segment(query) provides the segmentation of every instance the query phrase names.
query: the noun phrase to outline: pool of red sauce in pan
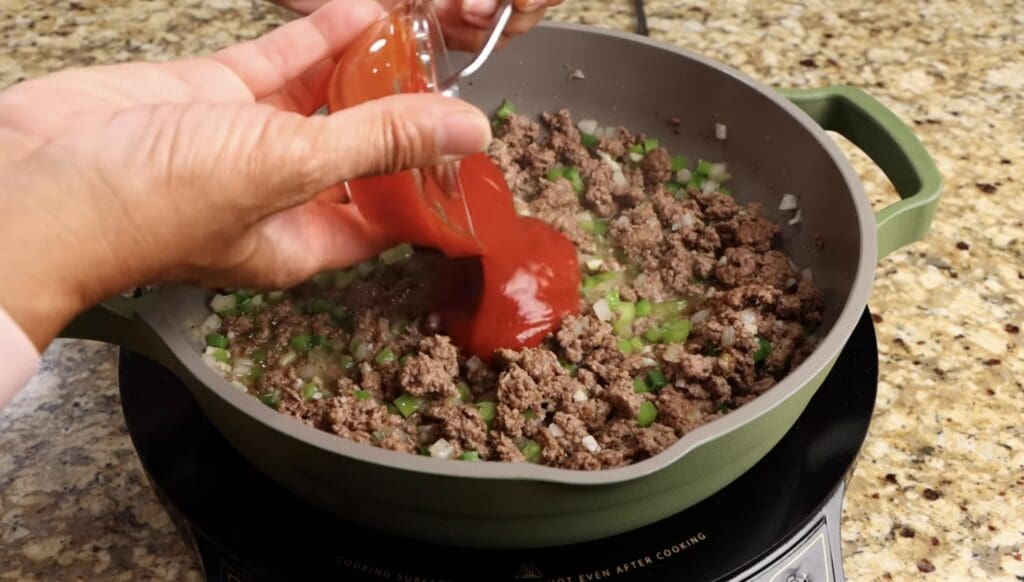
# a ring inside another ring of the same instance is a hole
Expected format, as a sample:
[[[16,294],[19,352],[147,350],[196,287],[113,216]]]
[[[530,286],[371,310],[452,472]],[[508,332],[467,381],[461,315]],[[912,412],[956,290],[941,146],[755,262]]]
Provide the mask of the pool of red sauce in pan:
[[[542,221],[516,215],[511,193],[500,169],[483,152],[466,157],[459,165],[458,174],[476,237],[450,225],[425,200],[421,187],[448,217],[464,215],[460,202],[443,194],[431,172],[406,171],[390,175],[359,178],[348,183],[351,200],[387,243],[407,243],[437,249],[452,259],[437,276],[441,285],[437,307],[445,329],[457,345],[487,362],[496,349],[533,347],[558,327],[565,316],[579,312],[579,270],[575,247],[566,237]],[[328,86],[328,106],[332,112],[392,94],[422,92],[427,88],[413,39],[397,11],[366,31],[341,57]]]

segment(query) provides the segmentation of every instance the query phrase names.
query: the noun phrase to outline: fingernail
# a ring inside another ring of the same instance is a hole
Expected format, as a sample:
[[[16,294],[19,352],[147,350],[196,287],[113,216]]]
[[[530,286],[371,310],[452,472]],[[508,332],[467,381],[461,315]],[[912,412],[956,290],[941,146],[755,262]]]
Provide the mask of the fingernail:
[[[460,156],[480,152],[486,147],[491,138],[490,125],[483,113],[468,111],[462,111],[448,115],[443,118],[437,129],[436,144],[439,155]]]
[[[478,17],[491,17],[497,8],[497,0],[463,0],[462,7],[463,14]]]
[[[522,11],[531,12],[541,8],[546,5],[548,0],[526,0],[522,8]]]

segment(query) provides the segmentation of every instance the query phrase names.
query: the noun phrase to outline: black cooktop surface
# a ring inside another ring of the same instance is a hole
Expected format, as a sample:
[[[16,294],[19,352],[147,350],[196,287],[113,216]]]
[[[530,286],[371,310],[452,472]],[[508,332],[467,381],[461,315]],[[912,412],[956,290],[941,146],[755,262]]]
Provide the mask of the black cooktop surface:
[[[208,579],[238,582],[264,580],[394,580],[411,582],[528,580],[584,582],[594,580],[842,580],[841,568],[830,569],[831,574],[806,574],[790,568],[790,574],[767,574],[761,563],[790,559],[786,544],[805,544],[814,523],[828,512],[837,523],[843,479],[849,473],[866,434],[875,400],[878,372],[877,346],[870,314],[866,311],[834,369],[791,431],[761,462],[731,485],[696,506],[651,526],[606,539],[572,546],[524,551],[486,551],[436,546],[372,532],[319,511],[270,481],[233,450],[204,416],[183,384],[163,368],[140,356],[122,350],[120,369],[121,399],[129,431],[154,488],[189,544],[195,549]],[[832,533],[832,548],[838,548],[838,535]],[[763,574],[750,575],[752,567]]]

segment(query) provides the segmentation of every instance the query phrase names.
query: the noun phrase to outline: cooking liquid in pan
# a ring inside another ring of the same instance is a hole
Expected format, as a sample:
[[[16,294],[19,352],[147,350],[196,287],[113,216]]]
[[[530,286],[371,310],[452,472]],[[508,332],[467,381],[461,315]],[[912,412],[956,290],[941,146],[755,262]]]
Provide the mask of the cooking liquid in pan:
[[[500,169],[483,152],[463,159],[455,173],[445,168],[429,171],[415,169],[385,176],[366,177],[348,182],[351,200],[386,239],[394,243],[408,243],[437,249],[454,259],[438,278],[441,284],[438,305],[447,333],[462,347],[487,362],[496,349],[534,347],[558,327],[565,316],[578,312],[580,279],[576,248],[565,236],[541,221],[516,215],[511,193]],[[393,8],[383,20],[366,31],[341,57],[329,85],[328,105],[331,112],[397,93],[435,92],[434,54],[424,54],[423,42],[413,32],[414,27],[428,25],[436,19],[416,19],[416,10],[424,10],[421,2],[414,0]]]

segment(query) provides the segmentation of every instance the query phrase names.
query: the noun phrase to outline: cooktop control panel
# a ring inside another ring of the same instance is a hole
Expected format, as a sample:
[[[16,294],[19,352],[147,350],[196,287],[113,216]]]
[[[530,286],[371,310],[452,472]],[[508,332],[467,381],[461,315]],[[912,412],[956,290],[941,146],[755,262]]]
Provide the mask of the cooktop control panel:
[[[841,560],[841,541],[839,528],[845,484],[840,482],[835,492],[823,509],[817,519],[810,522],[802,532],[792,538],[794,543],[779,549],[745,574],[735,578],[746,582],[845,582]]]

